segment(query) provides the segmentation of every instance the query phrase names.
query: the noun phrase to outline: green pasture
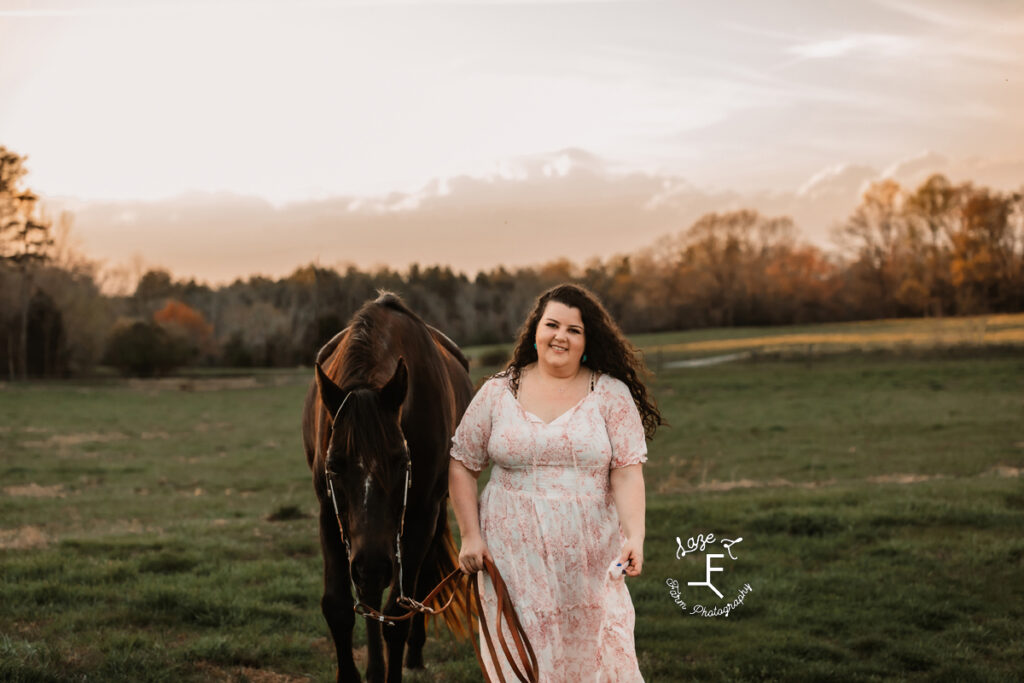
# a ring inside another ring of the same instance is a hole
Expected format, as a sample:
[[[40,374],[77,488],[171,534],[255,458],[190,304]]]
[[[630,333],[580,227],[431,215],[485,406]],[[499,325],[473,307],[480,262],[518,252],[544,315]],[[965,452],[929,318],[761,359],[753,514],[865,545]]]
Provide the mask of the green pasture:
[[[650,446],[645,574],[629,583],[637,613],[636,640],[642,670],[647,681],[714,680],[1020,680],[1024,670],[1024,346],[985,339],[996,325],[987,321],[980,336],[950,344],[873,346],[874,353],[764,353],[739,362],[696,368],[663,367],[652,386],[669,424]],[[332,679],[335,655],[319,607],[321,569],[310,477],[300,445],[299,418],[310,370],[217,377],[203,375],[146,382],[111,381],[0,385],[0,681],[280,681]],[[717,584],[728,599],[747,583],[752,589],[728,618],[690,614],[693,604],[716,604],[708,590],[685,585],[704,576],[703,556],[676,558],[677,542],[701,533],[743,538]],[[471,646],[440,633],[427,642],[425,672],[405,672],[410,681],[480,681]],[[685,344],[716,339],[704,332],[638,338],[649,356],[664,348],[663,361],[687,357]],[[866,337],[909,322],[858,324]],[[746,331],[748,338],[794,334],[794,328]],[[669,593],[668,578],[682,585],[683,610]],[[803,332],[824,336],[838,326],[820,326]]]

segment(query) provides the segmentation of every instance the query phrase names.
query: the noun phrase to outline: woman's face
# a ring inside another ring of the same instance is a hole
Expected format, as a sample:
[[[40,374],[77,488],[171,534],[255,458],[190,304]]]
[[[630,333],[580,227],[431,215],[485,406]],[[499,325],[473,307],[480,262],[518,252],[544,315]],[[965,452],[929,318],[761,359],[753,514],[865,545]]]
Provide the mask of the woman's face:
[[[539,362],[554,368],[573,368],[579,365],[585,349],[586,338],[580,310],[557,301],[548,301],[538,323],[535,339]]]

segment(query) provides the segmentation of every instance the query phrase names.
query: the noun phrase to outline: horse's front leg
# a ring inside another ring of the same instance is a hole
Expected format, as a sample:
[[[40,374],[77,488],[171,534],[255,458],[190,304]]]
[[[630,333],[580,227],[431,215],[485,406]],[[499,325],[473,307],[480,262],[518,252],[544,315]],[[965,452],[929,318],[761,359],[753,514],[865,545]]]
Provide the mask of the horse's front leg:
[[[439,526],[441,519],[438,515],[448,515],[446,505],[437,514],[438,523],[432,531],[426,528],[423,529],[424,538],[432,538],[425,551],[418,575],[415,597],[420,602],[424,601],[427,595],[445,578],[440,571],[441,559],[438,554],[444,551],[443,533]],[[412,669],[424,669],[423,650],[426,638],[425,616],[419,613],[412,621],[409,637],[406,648],[406,656],[405,667]]]
[[[425,616],[422,614],[417,614],[411,621],[410,633],[407,644],[405,666],[410,669],[420,669],[424,668],[423,650],[426,639]]]
[[[341,683],[360,682],[360,675],[354,663],[352,648],[352,636],[355,618],[353,598],[347,558],[345,550],[333,511],[322,508],[320,518],[321,541],[324,561],[324,591],[321,603],[321,608],[335,644],[337,661],[337,681]]]
[[[402,550],[402,588],[405,595],[416,598],[422,597],[417,589],[418,579],[427,551],[427,541],[432,531],[432,525],[413,522],[406,525]],[[411,620],[397,621],[394,626],[385,626],[383,632],[387,647],[387,683],[400,683],[402,679],[402,661],[406,643],[409,638]],[[384,610],[385,614],[401,615],[407,613],[407,609],[397,604],[398,591],[393,589]],[[422,638],[410,665],[422,667]],[[416,519],[430,519],[429,515],[417,516]]]
[[[393,628],[373,619],[366,619],[367,647],[367,662],[366,679],[368,683],[382,683],[387,675],[381,633],[382,629],[389,629]],[[377,595],[376,599],[370,599],[364,598],[364,602],[373,609],[380,611],[381,598]]]
[[[405,643],[408,637],[410,625],[410,620],[395,621],[393,625],[382,625],[383,636],[386,644],[387,660],[387,674],[386,679],[387,683],[402,683],[402,659]],[[405,613],[405,609],[393,604],[390,598],[387,605],[383,611],[387,614],[396,613],[400,615]]]

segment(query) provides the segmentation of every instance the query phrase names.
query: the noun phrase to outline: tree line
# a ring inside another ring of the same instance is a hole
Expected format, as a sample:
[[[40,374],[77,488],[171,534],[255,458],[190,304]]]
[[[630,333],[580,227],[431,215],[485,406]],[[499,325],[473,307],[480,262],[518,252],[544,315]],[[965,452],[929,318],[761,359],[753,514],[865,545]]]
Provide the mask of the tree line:
[[[804,241],[790,217],[767,217],[749,209],[707,214],[686,228],[635,252],[577,264],[564,259],[529,267],[490,269],[471,276],[442,265],[366,270],[305,265],[279,280],[255,275],[217,288],[155,268],[142,274],[130,295],[107,295],[100,290],[98,265],[68,249],[69,215],[54,221],[41,216],[37,197],[24,186],[24,158],[0,146],[0,378],[55,377],[89,373],[102,363],[136,375],[160,375],[182,365],[289,367],[311,363],[318,347],[342,328],[355,311],[381,288],[398,292],[417,313],[463,345],[510,343],[537,293],[564,280],[582,284],[597,292],[626,333],[684,330],[701,327],[775,325],[901,317],[947,316],[1024,311],[1024,193],[996,191],[969,183],[955,184],[938,174],[911,191],[890,179],[868,186],[854,212],[833,228],[834,251],[825,251]]]

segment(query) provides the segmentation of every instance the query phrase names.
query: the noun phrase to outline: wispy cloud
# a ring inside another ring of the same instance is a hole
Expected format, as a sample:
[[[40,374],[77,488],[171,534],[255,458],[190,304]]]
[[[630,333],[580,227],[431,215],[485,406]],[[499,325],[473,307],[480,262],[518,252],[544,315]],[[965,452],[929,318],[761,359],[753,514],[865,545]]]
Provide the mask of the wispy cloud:
[[[1024,8],[1021,4],[985,1],[966,3],[957,3],[914,0],[873,0],[877,5],[938,27],[954,29],[959,32],[976,31],[1005,36],[1024,36]]]
[[[782,42],[793,42],[801,39],[799,35],[785,31],[731,21],[723,22],[722,26],[727,29],[748,35],[769,39]]]
[[[836,39],[797,44],[789,47],[785,52],[807,59],[829,59],[843,57],[857,53],[873,56],[893,57],[909,54],[915,50],[918,41],[910,37],[884,34],[856,33]]]

